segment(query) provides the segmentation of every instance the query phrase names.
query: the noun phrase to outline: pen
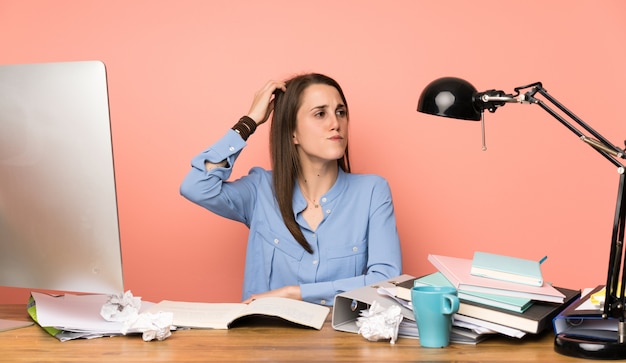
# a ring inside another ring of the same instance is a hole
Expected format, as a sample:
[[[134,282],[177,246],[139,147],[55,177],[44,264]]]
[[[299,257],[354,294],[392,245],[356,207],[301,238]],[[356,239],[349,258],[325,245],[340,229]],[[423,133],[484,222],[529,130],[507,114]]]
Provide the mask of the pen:
[[[547,255],[545,256],[539,260],[539,264],[542,264],[548,257]]]

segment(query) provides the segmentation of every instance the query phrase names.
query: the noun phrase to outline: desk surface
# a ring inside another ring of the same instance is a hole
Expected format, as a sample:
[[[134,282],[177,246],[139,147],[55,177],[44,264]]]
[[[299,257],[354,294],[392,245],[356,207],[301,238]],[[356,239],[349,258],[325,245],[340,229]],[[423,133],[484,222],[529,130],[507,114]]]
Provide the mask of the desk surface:
[[[453,344],[443,349],[421,348],[418,340],[400,337],[394,346],[388,342],[368,342],[361,335],[336,331],[332,327],[329,319],[320,331],[296,327],[281,323],[256,323],[225,330],[204,330],[196,329],[173,332],[172,336],[163,341],[144,342],[139,335],[60,342],[35,325],[25,328],[0,332],[0,361],[77,362],[94,361],[145,362],[172,361],[187,362],[280,361],[367,362],[450,361],[505,362],[539,361],[544,362],[582,361],[558,354],[553,350],[553,334],[549,332],[536,336],[531,336],[520,340],[502,337],[493,337],[476,345]],[[23,305],[0,305],[0,319],[30,320]]]

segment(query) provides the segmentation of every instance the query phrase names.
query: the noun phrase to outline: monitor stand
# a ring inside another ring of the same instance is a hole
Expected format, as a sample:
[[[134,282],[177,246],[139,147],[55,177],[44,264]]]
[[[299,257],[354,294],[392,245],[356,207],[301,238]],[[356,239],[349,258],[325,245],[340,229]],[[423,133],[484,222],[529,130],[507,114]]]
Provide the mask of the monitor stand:
[[[30,326],[36,323],[34,321],[28,312],[28,303],[1,302],[0,305],[0,338],[3,334],[2,332],[13,330]]]
[[[32,321],[26,321],[14,320],[0,319],[0,332],[27,327],[32,325],[35,323]]]

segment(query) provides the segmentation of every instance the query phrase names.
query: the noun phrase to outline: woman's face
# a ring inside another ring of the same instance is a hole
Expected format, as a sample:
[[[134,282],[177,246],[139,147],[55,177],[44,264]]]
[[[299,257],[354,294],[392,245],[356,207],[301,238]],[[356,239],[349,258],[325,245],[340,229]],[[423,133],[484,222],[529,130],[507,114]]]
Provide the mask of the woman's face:
[[[307,157],[315,162],[335,161],[343,157],[346,149],[348,139],[347,116],[347,109],[343,102],[339,93],[336,88],[325,84],[312,84],[305,89],[301,96],[301,104],[297,114],[296,126],[293,135],[293,141],[297,146],[300,157]]]

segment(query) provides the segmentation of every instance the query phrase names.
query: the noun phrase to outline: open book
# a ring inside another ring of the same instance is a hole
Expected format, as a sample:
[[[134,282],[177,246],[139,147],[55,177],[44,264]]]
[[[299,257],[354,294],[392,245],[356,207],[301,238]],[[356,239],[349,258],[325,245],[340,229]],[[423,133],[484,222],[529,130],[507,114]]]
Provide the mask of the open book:
[[[149,311],[154,313],[160,311],[173,313],[173,324],[178,327],[217,329],[228,329],[237,319],[255,315],[278,317],[290,322],[320,330],[324,323],[330,311],[329,307],[293,299],[277,297],[263,297],[248,304],[240,303],[213,303],[183,302],[164,300],[150,308]]]

